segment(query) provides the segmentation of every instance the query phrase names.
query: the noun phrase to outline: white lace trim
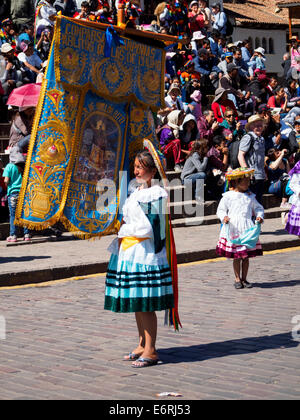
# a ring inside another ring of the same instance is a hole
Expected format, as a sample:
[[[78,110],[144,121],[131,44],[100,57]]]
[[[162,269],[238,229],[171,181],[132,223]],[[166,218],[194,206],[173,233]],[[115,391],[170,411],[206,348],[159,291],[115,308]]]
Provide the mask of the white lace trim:
[[[135,199],[139,202],[144,202],[142,203],[151,202],[157,200],[161,198],[167,198],[168,196],[167,192],[164,189],[157,185],[154,186],[149,188],[139,190],[135,190],[133,194],[135,194]]]

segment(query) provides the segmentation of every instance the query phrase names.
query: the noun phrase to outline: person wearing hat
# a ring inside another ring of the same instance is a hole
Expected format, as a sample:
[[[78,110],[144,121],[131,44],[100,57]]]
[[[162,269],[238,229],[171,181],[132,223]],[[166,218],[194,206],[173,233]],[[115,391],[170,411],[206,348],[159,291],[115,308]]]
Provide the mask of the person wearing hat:
[[[21,86],[23,82],[22,77],[21,64],[17,57],[15,56],[13,47],[8,43],[6,43],[1,45],[1,53],[5,60],[5,70],[0,80],[1,83],[4,90],[4,94],[7,98],[14,88]]]
[[[54,27],[55,19],[57,12],[53,5],[55,0],[40,0],[37,6],[36,13],[35,27],[36,29],[36,38],[39,39],[43,31],[47,28],[49,28]]]
[[[234,170],[230,170],[225,174],[226,178],[230,185],[230,190],[223,195],[217,209],[217,215],[222,224],[216,249],[217,255],[224,257],[233,259],[233,270],[235,279],[233,284],[235,289],[251,288],[252,284],[247,281],[249,265],[249,258],[263,255],[262,247],[259,241],[260,227],[264,219],[264,208],[256,199],[254,194],[249,192],[250,180],[254,173],[252,169],[241,167]],[[253,215],[256,219],[253,223]]]
[[[221,10],[221,6],[220,3],[213,3],[211,7],[212,12],[212,16],[213,30],[218,30],[222,35],[226,36],[226,30],[227,18],[225,13]]]
[[[238,159],[241,167],[246,167],[254,170],[254,176],[255,180],[251,185],[251,190],[256,196],[257,201],[261,204],[263,195],[265,188],[265,180],[266,176],[265,169],[265,140],[263,136],[263,132],[265,127],[265,120],[257,114],[250,116],[245,127],[247,133],[241,139],[239,148]]]
[[[225,89],[221,87],[219,87],[215,92],[215,97],[213,102],[211,106],[211,108],[214,113],[216,120],[220,123],[224,122],[223,121],[225,116],[225,112],[227,108],[231,109],[234,114],[234,118],[237,119],[238,115],[237,110],[233,102],[229,99],[228,98],[228,94],[230,91]]]
[[[17,242],[17,229],[14,223],[17,204],[18,198],[20,191],[22,183],[22,177],[26,160],[22,153],[21,154],[17,146],[10,149],[10,163],[6,165],[3,173],[4,181],[7,187],[8,204],[9,208],[10,220],[10,235],[7,239],[7,242]],[[24,241],[30,241],[30,235],[28,229],[24,228]]]
[[[188,14],[188,16],[189,24],[188,22],[189,28],[191,33],[202,31],[204,27],[208,22],[207,23],[205,12],[202,11],[199,7],[198,1],[192,1],[189,6],[190,10]]]
[[[233,53],[231,52],[227,52],[224,54],[224,58],[218,65],[218,66],[224,75],[225,74],[227,73],[227,69],[228,65],[229,64],[233,62]]]
[[[5,43],[10,43],[14,50],[16,47],[16,43],[15,32],[12,20],[8,18],[4,19],[1,23],[0,36],[0,45],[1,45]]]
[[[172,83],[172,84],[165,99],[166,108],[162,109],[158,111],[158,115],[163,119],[166,116],[171,112],[175,110],[184,110],[185,108],[181,98],[181,90],[178,84]]]
[[[235,106],[237,106],[237,98],[242,99],[244,98],[244,94],[242,93],[240,89],[236,89],[236,87],[238,87],[239,78],[238,73],[239,69],[235,64],[231,63],[230,62],[227,66],[227,73],[222,76],[219,81],[219,86],[228,91],[228,95],[229,93],[231,95],[230,99],[234,102]]]
[[[249,71],[250,76],[253,76],[255,71],[256,70],[265,71],[266,68],[265,63],[266,59],[265,54],[265,50],[262,48],[260,47],[255,49],[253,54],[249,62],[248,61]]]

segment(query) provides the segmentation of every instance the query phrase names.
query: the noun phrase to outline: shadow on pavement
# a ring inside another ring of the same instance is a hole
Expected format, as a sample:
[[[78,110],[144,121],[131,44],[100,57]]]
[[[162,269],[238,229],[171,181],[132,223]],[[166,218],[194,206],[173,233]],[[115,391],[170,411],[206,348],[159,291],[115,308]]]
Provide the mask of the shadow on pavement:
[[[283,348],[293,348],[299,346],[300,342],[293,340],[290,332],[273,335],[272,336],[250,337],[220,342],[182,347],[173,347],[159,350],[159,356],[164,364],[170,363],[197,362],[211,359],[235,355],[257,353],[262,351]]]
[[[273,288],[286,287],[290,287],[300,285],[300,280],[291,280],[287,281],[273,281],[258,283],[254,283],[253,281],[253,287],[262,288]]]
[[[39,259],[43,259],[52,258],[51,256],[23,256],[21,257],[0,257],[0,265],[1,263],[20,262],[26,262],[35,260]]]

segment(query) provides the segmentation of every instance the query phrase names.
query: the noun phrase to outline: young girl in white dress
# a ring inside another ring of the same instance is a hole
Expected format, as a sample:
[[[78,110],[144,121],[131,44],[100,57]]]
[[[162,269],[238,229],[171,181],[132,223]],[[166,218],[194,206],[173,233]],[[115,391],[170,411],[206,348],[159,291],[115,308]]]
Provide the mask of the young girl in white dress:
[[[155,311],[162,310],[172,310],[176,304],[174,297],[173,289],[177,289],[172,280],[171,268],[167,258],[166,243],[167,230],[166,221],[167,192],[158,185],[151,186],[157,170],[152,156],[147,150],[137,154],[134,164],[135,179],[138,186],[127,199],[123,207],[123,221],[116,240],[112,244],[110,249],[112,253],[106,277],[105,308],[114,312],[135,312],[135,315],[139,337],[138,345],[134,350],[124,357],[124,360],[133,361],[132,366],[138,368],[156,365],[158,361],[158,355],[155,347],[157,331],[157,320]]]
[[[239,168],[225,174],[230,183],[231,191],[224,193],[217,210],[217,215],[223,225],[222,226],[218,243],[216,249],[217,255],[233,259],[233,267],[235,278],[234,286],[236,289],[249,288],[253,285],[247,281],[247,277],[249,266],[249,258],[258,256],[263,254],[261,244],[260,244],[253,219],[255,216],[257,224],[262,224],[264,216],[264,208],[256,199],[254,194],[249,189],[251,177],[255,171],[247,168]],[[256,240],[249,241],[249,236],[257,235]]]

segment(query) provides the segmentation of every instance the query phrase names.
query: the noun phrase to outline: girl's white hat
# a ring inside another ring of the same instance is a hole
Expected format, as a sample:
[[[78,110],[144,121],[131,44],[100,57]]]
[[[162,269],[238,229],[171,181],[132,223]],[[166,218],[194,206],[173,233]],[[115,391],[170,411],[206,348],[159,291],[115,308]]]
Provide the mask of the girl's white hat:
[[[254,50],[254,51],[259,53],[263,55],[264,57],[265,53],[265,49],[261,47],[259,47]]]

